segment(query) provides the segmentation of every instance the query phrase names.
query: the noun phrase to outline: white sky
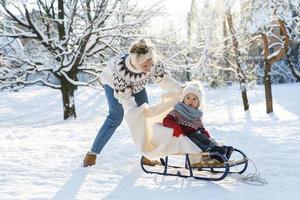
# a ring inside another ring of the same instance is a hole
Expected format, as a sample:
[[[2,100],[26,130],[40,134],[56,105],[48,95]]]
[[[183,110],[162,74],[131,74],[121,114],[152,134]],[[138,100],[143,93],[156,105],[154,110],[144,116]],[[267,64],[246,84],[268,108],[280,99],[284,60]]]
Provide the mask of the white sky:
[[[189,11],[191,3],[191,0],[165,0],[165,4],[167,8],[167,12],[171,14],[172,15],[180,15],[185,14]]]
[[[151,25],[154,30],[154,31],[158,32],[164,27],[170,26],[172,24],[174,25],[175,29],[180,29],[180,33],[184,35],[185,35],[185,31],[187,14],[190,8],[191,0],[165,0],[161,2],[163,3],[162,4],[165,8],[161,11],[165,13],[165,15],[163,16],[154,17],[152,25]],[[144,6],[152,5],[160,1],[158,0],[139,0],[141,1],[137,1],[139,5]]]
[[[181,34],[185,35],[185,31],[187,14],[190,8],[191,0],[132,0],[132,2],[138,2],[136,3],[142,7],[149,6],[150,6],[158,2],[162,2],[162,4],[165,8],[162,10],[165,14],[164,16],[160,16],[154,17],[153,21],[153,26],[152,26],[156,31],[163,28],[163,27],[170,26],[170,23],[174,25],[175,29],[180,29]],[[206,1],[204,0],[197,0],[200,1]]]

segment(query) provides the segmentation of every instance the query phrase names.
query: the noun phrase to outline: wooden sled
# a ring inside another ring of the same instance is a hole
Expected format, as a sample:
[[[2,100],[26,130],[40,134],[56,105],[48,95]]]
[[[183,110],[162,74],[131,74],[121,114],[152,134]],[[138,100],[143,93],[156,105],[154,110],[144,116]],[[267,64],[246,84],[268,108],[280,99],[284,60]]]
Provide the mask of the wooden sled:
[[[190,154],[179,154],[181,155],[185,155],[185,162],[184,166],[176,165],[171,165],[169,162],[169,155],[164,158],[160,158],[160,164],[153,166],[145,165],[143,161],[144,157],[141,158],[141,167],[145,173],[151,174],[155,174],[167,176],[175,176],[183,178],[187,178],[192,177],[196,179],[212,181],[219,181],[225,178],[228,174],[233,173],[237,173],[241,174],[245,172],[248,166],[248,159],[246,155],[241,151],[237,149],[234,149],[233,153],[230,160],[218,153],[211,153],[205,152],[201,153],[202,158],[200,162],[192,164],[190,160]],[[225,162],[222,163],[214,159],[210,159],[211,155],[217,156]]]

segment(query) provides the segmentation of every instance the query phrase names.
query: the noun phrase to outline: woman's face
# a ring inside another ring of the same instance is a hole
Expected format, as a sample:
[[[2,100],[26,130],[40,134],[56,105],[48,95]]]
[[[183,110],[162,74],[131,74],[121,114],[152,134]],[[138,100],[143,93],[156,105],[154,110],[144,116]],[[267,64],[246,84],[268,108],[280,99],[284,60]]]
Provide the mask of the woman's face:
[[[184,98],[184,99],[183,103],[196,109],[199,107],[199,100],[197,96],[196,95],[192,93],[188,93]]]
[[[147,59],[145,62],[140,64],[135,67],[139,68],[137,69],[143,72],[148,72],[150,71],[152,66],[153,66],[153,60],[151,59]]]

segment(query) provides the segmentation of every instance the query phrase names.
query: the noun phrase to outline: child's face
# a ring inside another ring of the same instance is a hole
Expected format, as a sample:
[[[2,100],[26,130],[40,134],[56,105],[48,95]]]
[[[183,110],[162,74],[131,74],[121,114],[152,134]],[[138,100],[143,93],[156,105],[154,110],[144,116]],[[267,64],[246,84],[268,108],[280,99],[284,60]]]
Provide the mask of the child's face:
[[[198,97],[194,94],[192,93],[188,93],[184,98],[184,99],[183,103],[187,105],[197,109],[199,106],[199,101]]]

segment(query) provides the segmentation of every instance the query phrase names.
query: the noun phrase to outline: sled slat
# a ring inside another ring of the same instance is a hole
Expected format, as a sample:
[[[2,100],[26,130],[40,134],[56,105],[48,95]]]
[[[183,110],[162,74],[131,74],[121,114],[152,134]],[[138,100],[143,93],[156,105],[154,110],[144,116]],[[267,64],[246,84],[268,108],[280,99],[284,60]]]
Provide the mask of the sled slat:
[[[204,168],[219,167],[223,167],[225,166],[224,163],[220,163],[220,162],[214,159],[210,159],[212,160],[204,161],[200,161],[202,162],[192,164],[192,167],[195,168]],[[228,161],[230,167],[242,164],[246,162],[248,160],[244,158],[243,159],[237,160],[232,160]]]

